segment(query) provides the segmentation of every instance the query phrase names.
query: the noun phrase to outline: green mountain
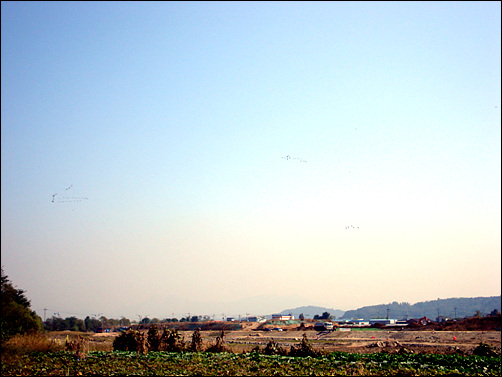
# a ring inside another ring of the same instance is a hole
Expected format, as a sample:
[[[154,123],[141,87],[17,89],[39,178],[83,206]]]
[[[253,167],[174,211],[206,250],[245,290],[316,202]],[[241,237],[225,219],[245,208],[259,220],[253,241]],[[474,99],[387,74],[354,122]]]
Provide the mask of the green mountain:
[[[501,296],[493,296],[491,297],[461,298],[438,299],[431,301],[419,302],[412,305],[406,302],[402,303],[394,302],[387,304],[368,306],[353,310],[346,311],[341,318],[345,319],[358,318],[364,319],[379,318],[386,318],[403,319],[420,318],[424,316],[434,320],[439,316],[453,318],[461,318],[473,316],[479,311],[483,315],[489,314],[494,310],[501,311]]]
[[[300,314],[303,314],[306,319],[312,319],[316,315],[322,316],[323,313],[326,312],[330,313],[334,318],[338,318],[344,315],[345,311],[316,306],[302,306],[292,309],[284,310],[277,314],[282,314],[286,315],[291,314],[293,315],[295,319],[298,319]]]

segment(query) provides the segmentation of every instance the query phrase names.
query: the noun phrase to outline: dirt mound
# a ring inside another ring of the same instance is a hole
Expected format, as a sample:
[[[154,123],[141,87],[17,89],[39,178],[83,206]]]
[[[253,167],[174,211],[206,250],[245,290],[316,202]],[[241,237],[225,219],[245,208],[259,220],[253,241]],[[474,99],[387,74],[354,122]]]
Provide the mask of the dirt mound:
[[[378,341],[378,342],[367,345],[366,347],[371,348],[378,347],[382,348],[383,347],[402,347],[402,345],[400,342],[396,341]]]

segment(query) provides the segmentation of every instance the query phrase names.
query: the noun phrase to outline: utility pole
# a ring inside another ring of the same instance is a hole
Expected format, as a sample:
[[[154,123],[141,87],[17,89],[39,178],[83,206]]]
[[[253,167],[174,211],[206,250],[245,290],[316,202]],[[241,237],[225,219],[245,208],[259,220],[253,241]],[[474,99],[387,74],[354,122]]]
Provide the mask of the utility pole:
[[[388,321],[389,317],[390,308],[385,309],[387,310],[387,316],[386,318]]]
[[[42,309],[44,310],[44,323],[46,320],[46,313],[47,309],[46,308]]]

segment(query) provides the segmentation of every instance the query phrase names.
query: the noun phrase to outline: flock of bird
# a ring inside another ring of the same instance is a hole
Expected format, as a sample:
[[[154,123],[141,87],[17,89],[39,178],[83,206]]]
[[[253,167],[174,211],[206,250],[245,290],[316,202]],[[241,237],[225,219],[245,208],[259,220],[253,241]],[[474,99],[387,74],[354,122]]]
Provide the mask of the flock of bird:
[[[58,197],[56,201],[56,195],[57,197],[58,193],[56,193],[52,195],[52,203],[63,203],[76,202],[80,202],[83,200],[88,200],[88,198],[86,197],[75,197],[77,196],[69,197]],[[71,185],[68,187],[63,191],[67,191],[70,190],[73,186],[74,185]]]
[[[359,226],[355,227],[352,225],[348,226],[346,226],[345,229],[359,229],[359,227],[357,227]]]
[[[306,163],[307,161],[302,159],[298,157],[291,157],[290,155],[286,155],[288,156],[281,157],[282,159],[291,160],[298,160],[300,162]]]

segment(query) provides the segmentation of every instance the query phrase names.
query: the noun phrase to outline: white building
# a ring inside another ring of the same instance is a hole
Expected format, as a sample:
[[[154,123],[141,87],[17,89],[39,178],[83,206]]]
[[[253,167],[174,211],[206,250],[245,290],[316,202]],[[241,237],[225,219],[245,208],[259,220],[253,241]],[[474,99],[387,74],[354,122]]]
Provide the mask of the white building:
[[[339,319],[334,322],[341,326],[354,327],[360,327],[369,326],[370,324],[371,323],[367,320],[361,319]]]
[[[369,322],[370,326],[371,325],[379,323],[383,325],[395,325],[397,320],[395,319],[370,319]]]

